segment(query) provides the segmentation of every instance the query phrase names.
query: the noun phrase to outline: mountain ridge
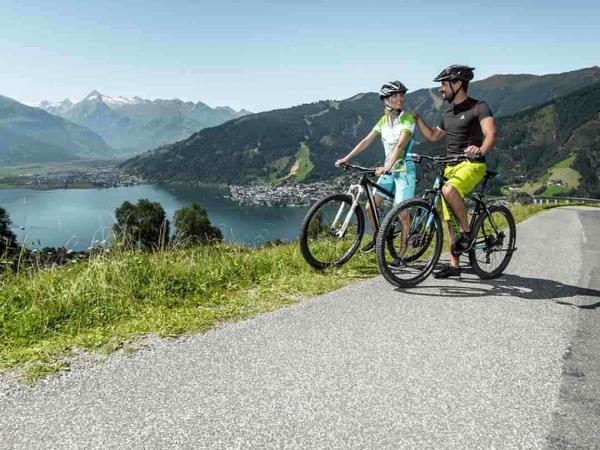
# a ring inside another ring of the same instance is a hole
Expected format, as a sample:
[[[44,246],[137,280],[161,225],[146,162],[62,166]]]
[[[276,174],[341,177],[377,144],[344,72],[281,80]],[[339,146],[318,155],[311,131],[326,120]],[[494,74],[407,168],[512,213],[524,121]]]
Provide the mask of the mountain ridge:
[[[220,182],[241,184],[256,180],[276,182],[290,174],[292,168],[299,164],[302,179],[295,178],[296,182],[327,179],[340,174],[332,163],[348,151],[364,136],[368,133],[382,114],[382,105],[376,93],[359,93],[341,101],[327,100],[250,115],[195,133],[187,139],[164,146],[126,161],[122,166],[126,170],[151,179]],[[474,97],[487,101],[500,119],[503,115],[502,111],[526,111],[573,92],[580,88],[600,81],[600,68],[592,67],[562,74],[542,76],[532,75],[496,76],[472,83],[468,92]],[[446,107],[434,89],[420,89],[407,95],[406,109],[419,111],[431,126],[435,126]],[[367,164],[379,163],[383,154],[381,149],[371,148],[359,156],[358,161]],[[497,86],[503,82],[512,83],[501,88]],[[382,147],[379,141],[372,146]],[[524,97],[530,90],[532,95]],[[304,164],[308,170],[301,170]],[[425,150],[429,146],[422,144]]]
[[[227,106],[211,107],[202,102],[185,102],[179,99],[146,99],[136,96],[109,96],[94,90],[80,101],[74,102],[68,99],[55,103],[43,101],[38,104],[40,108],[88,128],[100,135],[113,147],[121,150],[125,154],[133,154],[183,139],[195,132],[204,128],[217,125],[249,113],[245,110],[236,111]]]
[[[79,159],[97,159],[116,158],[116,153],[102,138],[92,131],[58,116],[53,115],[41,109],[25,105],[11,98],[0,95],[0,164],[4,165],[31,162],[65,161]]]

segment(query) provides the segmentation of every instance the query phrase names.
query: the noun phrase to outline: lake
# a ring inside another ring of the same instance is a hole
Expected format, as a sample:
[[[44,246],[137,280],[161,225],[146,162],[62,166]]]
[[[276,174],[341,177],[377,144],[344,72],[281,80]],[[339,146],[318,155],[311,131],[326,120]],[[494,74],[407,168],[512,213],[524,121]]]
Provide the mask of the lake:
[[[111,240],[115,209],[127,200],[134,203],[142,197],[161,204],[173,226],[173,216],[175,211],[194,202],[199,204],[205,209],[212,224],[220,228],[226,241],[244,243],[253,247],[270,240],[280,239],[287,240],[296,239],[299,226],[308,208],[276,208],[256,206],[242,206],[224,197],[228,193],[228,189],[213,187],[200,187],[180,185],[137,185],[125,187],[102,189],[68,189],[45,191],[18,189],[0,190],[0,206],[9,213],[13,229],[19,240],[31,248],[48,246],[53,247],[63,246],[76,250],[86,249],[93,243]]]

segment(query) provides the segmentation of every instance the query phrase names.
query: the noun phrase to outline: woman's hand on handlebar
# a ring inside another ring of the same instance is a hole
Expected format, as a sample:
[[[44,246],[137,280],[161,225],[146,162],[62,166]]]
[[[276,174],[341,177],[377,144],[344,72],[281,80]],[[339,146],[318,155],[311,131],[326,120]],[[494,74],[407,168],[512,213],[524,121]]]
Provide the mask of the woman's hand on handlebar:
[[[376,176],[380,176],[384,174],[388,173],[388,172],[384,166],[380,166],[375,168],[375,174]]]
[[[338,167],[342,166],[348,163],[349,162],[347,158],[345,157],[340,159],[339,159],[335,162],[335,166]]]

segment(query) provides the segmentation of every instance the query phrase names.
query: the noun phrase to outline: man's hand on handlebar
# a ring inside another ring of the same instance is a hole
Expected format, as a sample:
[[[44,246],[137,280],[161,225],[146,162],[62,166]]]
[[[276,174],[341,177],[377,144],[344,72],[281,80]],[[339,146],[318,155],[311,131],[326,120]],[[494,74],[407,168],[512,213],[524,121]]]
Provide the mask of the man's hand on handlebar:
[[[481,148],[473,145],[469,145],[465,150],[464,153],[466,157],[470,159],[474,159],[484,155],[484,152],[482,152]]]

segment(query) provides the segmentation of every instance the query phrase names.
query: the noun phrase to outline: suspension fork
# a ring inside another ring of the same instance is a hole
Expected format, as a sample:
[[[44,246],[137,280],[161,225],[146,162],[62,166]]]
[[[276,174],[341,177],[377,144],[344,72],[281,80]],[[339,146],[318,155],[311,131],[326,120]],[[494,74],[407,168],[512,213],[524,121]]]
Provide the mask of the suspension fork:
[[[426,227],[428,229],[433,225],[434,221],[434,212],[436,208],[439,203],[441,194],[440,195],[440,191],[436,191],[435,196],[432,202],[431,203],[431,207],[428,215]]]
[[[354,211],[359,205],[359,201],[361,197],[364,192],[364,188],[360,185],[351,185],[346,193],[352,197],[352,204],[339,230],[336,234],[340,238],[344,236]],[[341,218],[344,208],[344,203],[342,202],[334,220],[331,227],[334,228],[338,222]]]

